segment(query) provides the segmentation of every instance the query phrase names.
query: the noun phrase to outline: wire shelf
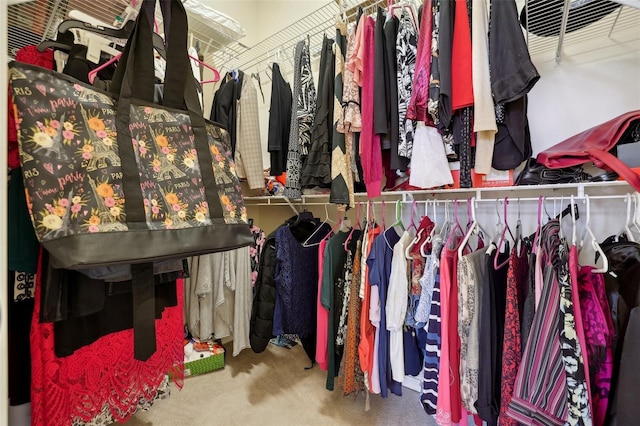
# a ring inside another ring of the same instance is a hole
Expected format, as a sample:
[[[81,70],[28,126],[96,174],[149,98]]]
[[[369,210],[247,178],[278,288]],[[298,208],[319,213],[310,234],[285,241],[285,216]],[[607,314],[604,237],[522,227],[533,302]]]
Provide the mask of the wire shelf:
[[[269,62],[279,62],[282,71],[286,74],[293,69],[293,49],[299,41],[309,38],[310,52],[313,57],[319,54],[325,33],[328,37],[334,38],[336,17],[344,12],[348,21],[353,21],[359,8],[362,7],[366,13],[373,13],[377,6],[386,6],[386,0],[343,0],[342,5],[342,11],[337,1],[332,1],[305,16],[292,24],[259,42],[254,46],[238,55],[228,54],[223,62],[230,64],[230,67],[241,69],[246,72],[251,70],[264,71]]]
[[[8,15],[8,56],[13,59],[19,49],[28,45],[36,45],[46,39],[55,39],[58,25],[64,20],[68,18],[71,11],[77,11],[107,25],[113,25],[117,17],[122,16],[127,6],[131,4],[131,0],[114,0],[90,2],[83,0],[35,0],[24,3],[11,4],[7,7]],[[196,39],[207,62],[214,58],[215,53],[223,50],[238,55],[247,49],[236,41],[244,35],[244,28],[229,28],[212,20],[210,16],[221,15],[214,10],[194,0],[186,0],[185,5],[189,19],[190,41],[195,44]],[[157,20],[161,26],[161,16],[158,10]]]
[[[598,2],[591,10],[590,14],[584,13],[578,13],[581,7],[588,7],[594,0],[572,0],[568,1],[569,6],[566,10],[563,5],[557,10],[548,10],[544,4],[530,5],[529,0],[525,1],[520,0],[521,6],[519,10],[526,8],[525,12],[533,24],[534,22],[539,32],[555,33],[553,36],[540,36],[524,30],[530,55],[535,58],[552,57],[558,64],[566,56],[576,56],[593,50],[621,44],[640,42],[640,3],[628,0],[622,1]],[[590,23],[593,18],[592,14],[598,14],[602,10],[612,10],[600,19]],[[563,26],[560,17],[566,22],[564,28],[572,27],[581,29],[562,32]]]

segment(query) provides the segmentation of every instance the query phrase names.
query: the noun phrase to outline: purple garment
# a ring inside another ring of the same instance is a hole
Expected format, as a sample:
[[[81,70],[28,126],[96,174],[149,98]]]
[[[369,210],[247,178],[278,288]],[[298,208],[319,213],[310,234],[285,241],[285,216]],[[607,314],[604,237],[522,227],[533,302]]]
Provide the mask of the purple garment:
[[[388,286],[390,277],[393,248],[400,238],[392,227],[374,241],[373,246],[370,254],[367,260],[367,264],[369,268],[369,277],[370,285],[375,285],[379,286],[380,310],[379,341],[378,349],[380,385],[382,397],[388,397],[388,390],[397,395],[402,397],[402,384],[393,380],[390,362],[389,346],[390,340],[390,333],[387,329],[386,324],[386,303]]]
[[[613,342],[614,328],[608,304],[603,275],[591,273],[593,266],[583,266],[580,270],[578,275],[579,295],[582,319],[586,340],[586,349],[590,376],[594,426],[604,426],[609,400],[613,367]]]
[[[294,334],[303,337],[315,332],[316,302],[318,275],[318,246],[304,247],[294,236],[288,226],[283,226],[276,232],[276,266],[275,270],[276,300],[274,314],[273,335]],[[329,232],[330,226],[324,224],[327,230],[320,230],[315,234],[324,235]]]

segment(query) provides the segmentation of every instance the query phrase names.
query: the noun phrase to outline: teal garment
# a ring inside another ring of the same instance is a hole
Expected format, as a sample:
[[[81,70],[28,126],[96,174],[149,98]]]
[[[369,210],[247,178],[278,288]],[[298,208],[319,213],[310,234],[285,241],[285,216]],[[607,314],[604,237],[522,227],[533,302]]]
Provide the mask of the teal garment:
[[[36,273],[39,249],[39,244],[36,237],[27,206],[24,184],[22,176],[21,168],[11,170],[9,174],[8,191],[8,270],[31,273]]]
[[[334,319],[334,294],[335,284],[342,272],[347,253],[344,248],[344,244],[350,232],[338,232],[328,240],[325,248],[324,257],[321,296],[321,302],[328,312],[328,364],[326,390],[334,390],[334,380],[337,375],[338,371],[336,363],[335,344],[335,337],[337,325]]]

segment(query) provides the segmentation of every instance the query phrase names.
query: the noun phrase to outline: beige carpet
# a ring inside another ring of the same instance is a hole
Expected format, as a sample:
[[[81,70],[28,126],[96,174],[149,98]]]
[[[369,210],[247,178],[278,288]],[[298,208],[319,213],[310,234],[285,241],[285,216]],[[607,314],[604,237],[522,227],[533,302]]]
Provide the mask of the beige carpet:
[[[170,426],[216,425],[434,425],[433,419],[424,413],[417,393],[403,387],[403,397],[392,395],[383,400],[379,395],[371,395],[371,410],[364,412],[365,399],[362,394],[356,399],[351,396],[343,397],[338,385],[333,393],[325,390],[326,372],[319,370],[317,366],[310,370],[305,370],[308,360],[300,344],[289,350],[270,344],[265,352],[256,355],[248,348],[236,357],[231,356],[231,344],[226,345],[228,354],[226,368],[203,375],[185,378],[184,389],[179,391],[173,384],[169,398],[157,402],[149,411],[137,413],[127,424],[133,426]]]

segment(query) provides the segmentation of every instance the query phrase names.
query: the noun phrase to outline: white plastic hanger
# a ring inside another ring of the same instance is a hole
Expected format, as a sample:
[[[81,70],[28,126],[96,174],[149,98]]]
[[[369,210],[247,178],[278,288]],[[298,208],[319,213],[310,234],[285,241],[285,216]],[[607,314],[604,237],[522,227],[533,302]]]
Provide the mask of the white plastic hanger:
[[[434,226],[431,231],[429,236],[424,241],[420,248],[420,252],[422,256],[426,258],[428,255],[426,252],[426,246],[432,242],[437,234],[437,230],[438,226],[437,221],[437,206],[438,200],[432,200],[433,204],[433,212],[432,221],[434,222]],[[427,213],[428,202],[425,207],[425,213]]]
[[[534,235],[534,239],[532,245],[532,251],[533,253],[537,252],[537,250],[539,242],[539,236],[541,228],[541,224],[543,208],[543,198],[541,195],[538,200],[537,221],[537,225],[536,230]]]
[[[458,256],[460,259],[463,255],[464,249],[468,242],[471,236],[480,229],[480,225],[476,218],[476,204],[475,197],[472,197],[469,201],[469,212],[471,221],[466,233],[463,238],[458,249]]]
[[[403,233],[406,229],[402,221],[402,212],[401,201],[397,199],[396,204],[395,217],[396,221],[383,231],[383,236],[388,247],[391,249],[393,248],[389,242],[386,235],[387,231],[391,230],[392,228],[396,227],[400,228]]]
[[[418,229],[415,223],[415,218],[414,220],[415,212],[415,208],[417,203],[415,199],[413,199],[411,207],[411,222],[407,230],[411,230],[412,228],[416,231],[416,235],[414,238],[405,250],[405,257],[408,261],[413,259],[410,252],[413,247],[419,240],[424,230],[422,229]]]
[[[321,243],[320,242],[314,243],[310,243],[310,242],[315,235],[316,235],[319,230],[323,228],[322,224],[336,224],[336,221],[332,220],[329,215],[327,206],[325,203],[325,212],[326,216],[324,221],[316,227],[316,228],[313,232],[302,244],[303,247],[312,247],[317,246]],[[333,228],[330,233],[330,234],[333,233]]]
[[[592,248],[599,254],[602,260],[603,264],[600,269],[594,269],[590,272],[595,273],[606,273],[608,270],[608,260],[597,240],[595,236],[589,226],[590,220],[590,201],[589,196],[585,193],[586,214],[585,231],[590,236]],[[581,241],[580,246],[583,246],[583,241]]]

